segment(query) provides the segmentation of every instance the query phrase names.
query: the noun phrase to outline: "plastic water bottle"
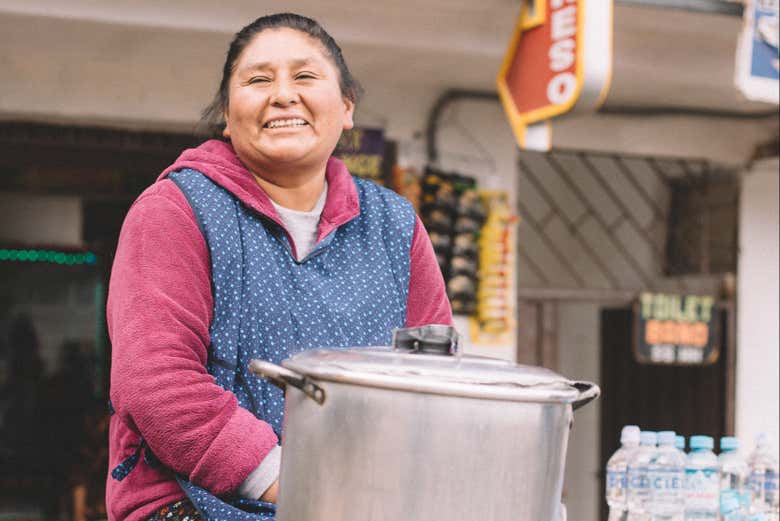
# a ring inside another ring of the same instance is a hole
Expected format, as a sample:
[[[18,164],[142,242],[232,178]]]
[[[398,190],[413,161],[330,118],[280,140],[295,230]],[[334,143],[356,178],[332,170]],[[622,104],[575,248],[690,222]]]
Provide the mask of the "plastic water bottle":
[[[671,431],[663,431],[658,433],[658,448],[654,457],[650,462],[648,475],[650,483],[651,493],[649,508],[652,521],[683,521],[685,502],[683,486],[686,464],[686,458],[675,446],[675,433]]]
[[[747,463],[738,452],[739,442],[735,437],[723,437],[720,441],[721,454],[717,457],[720,469],[720,481],[721,511],[725,517],[724,506],[724,501],[731,505],[730,497],[737,501],[739,513],[743,516],[747,516],[750,507],[751,497],[746,487],[749,471]]]
[[[627,465],[640,443],[640,430],[638,426],[628,425],[622,428],[620,440],[621,446],[610,458],[607,463],[606,500],[609,507],[609,521],[621,521],[627,510]]]
[[[681,435],[677,435],[675,438],[675,446],[678,450],[684,454],[685,454],[685,447],[686,441],[685,437]]]
[[[650,464],[656,454],[657,433],[652,431],[640,431],[640,445],[635,451],[627,466],[628,488],[627,501],[629,521],[646,521],[650,519],[649,509],[650,495],[650,486],[648,473]]]
[[[739,499],[736,495],[730,494],[725,495],[721,495],[720,507],[721,511],[721,517],[722,521],[743,521],[746,519],[741,507]]]
[[[778,463],[776,458],[772,455],[768,435],[761,433],[756,439],[756,448],[748,459],[749,473],[748,487],[751,491],[752,497],[750,511],[755,514],[765,514],[767,521],[778,521],[778,504],[779,500],[778,493]]]
[[[686,457],[685,486],[686,495],[685,506],[685,521],[717,521],[719,513],[719,478],[718,459],[712,451],[713,445],[713,439],[708,436],[691,436],[690,441],[691,452]]]

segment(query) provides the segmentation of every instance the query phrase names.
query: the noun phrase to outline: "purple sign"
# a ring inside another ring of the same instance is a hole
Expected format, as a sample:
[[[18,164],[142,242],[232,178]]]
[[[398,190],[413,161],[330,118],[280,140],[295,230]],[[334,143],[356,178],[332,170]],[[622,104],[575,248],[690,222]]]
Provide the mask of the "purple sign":
[[[385,146],[384,133],[382,129],[355,128],[344,131],[333,154],[344,162],[351,174],[383,184],[383,159]]]

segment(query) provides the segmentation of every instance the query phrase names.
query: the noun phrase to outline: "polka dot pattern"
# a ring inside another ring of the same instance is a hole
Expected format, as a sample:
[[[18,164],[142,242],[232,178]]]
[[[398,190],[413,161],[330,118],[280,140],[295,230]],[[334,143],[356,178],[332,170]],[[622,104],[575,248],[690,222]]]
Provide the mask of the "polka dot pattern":
[[[393,192],[361,179],[354,179],[360,202],[361,213],[320,241],[302,262],[295,261],[286,233],[278,224],[246,207],[230,193],[195,170],[185,169],[168,175],[186,195],[207,242],[211,258],[214,317],[211,327],[208,369],[219,385],[235,393],[240,405],[271,425],[280,438],[283,424],[283,393],[263,379],[256,378],[247,369],[250,360],[257,358],[277,363],[300,351],[315,348],[342,348],[390,344],[392,329],[405,325],[410,265],[410,251],[415,222],[415,213],[410,203]],[[239,500],[227,502],[180,478],[183,489],[208,520],[272,520],[274,513],[273,505],[256,501]]]

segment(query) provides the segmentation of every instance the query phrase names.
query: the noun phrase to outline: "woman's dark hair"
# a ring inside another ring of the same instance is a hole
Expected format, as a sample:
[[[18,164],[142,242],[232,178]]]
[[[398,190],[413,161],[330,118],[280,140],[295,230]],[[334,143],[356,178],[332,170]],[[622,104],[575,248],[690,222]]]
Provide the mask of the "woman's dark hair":
[[[243,28],[235,35],[229,47],[223,68],[221,81],[217,92],[213,100],[203,111],[201,125],[208,132],[220,137],[225,127],[224,112],[229,103],[229,82],[238,60],[246,47],[256,35],[265,30],[271,29],[290,28],[301,32],[319,41],[323,46],[327,55],[336,66],[339,72],[339,82],[342,95],[354,103],[358,101],[362,93],[362,88],[352,75],[345,61],[340,48],[333,38],[329,35],[319,23],[312,19],[292,13],[280,13],[261,17]]]

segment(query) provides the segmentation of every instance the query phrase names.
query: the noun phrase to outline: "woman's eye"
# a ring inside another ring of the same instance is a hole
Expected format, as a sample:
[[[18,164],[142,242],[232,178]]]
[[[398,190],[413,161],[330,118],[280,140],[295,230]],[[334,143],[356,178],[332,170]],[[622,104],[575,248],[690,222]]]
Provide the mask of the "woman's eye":
[[[307,73],[301,73],[297,75],[296,74],[296,79],[313,79],[315,78],[314,75]]]
[[[249,84],[260,83],[265,83],[270,82],[270,78],[266,77],[251,77],[248,82]]]

